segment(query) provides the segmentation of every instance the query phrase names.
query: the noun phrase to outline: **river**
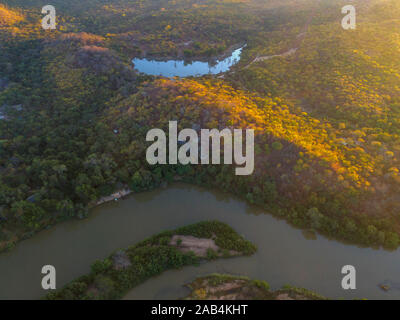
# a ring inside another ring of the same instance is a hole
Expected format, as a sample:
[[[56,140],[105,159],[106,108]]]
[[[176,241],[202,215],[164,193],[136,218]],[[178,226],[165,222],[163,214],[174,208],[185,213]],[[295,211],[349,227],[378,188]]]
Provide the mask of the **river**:
[[[396,299],[400,298],[400,290],[384,292],[377,285],[385,280],[396,281],[400,279],[400,251],[392,252],[348,245],[320,236],[313,240],[304,236],[304,232],[289,225],[284,220],[279,220],[257,208],[226,194],[185,184],[174,184],[167,188],[133,195],[123,200],[102,205],[91,210],[89,219],[68,221],[41,232],[30,239],[20,242],[11,252],[0,254],[0,299],[38,299],[46,293],[41,287],[41,269],[43,265],[50,264],[55,266],[57,273],[57,284],[58,288],[75,278],[89,272],[91,263],[98,259],[104,258],[116,249],[126,247],[162,231],[209,219],[216,219],[227,223],[258,246],[258,251],[254,256],[218,260],[195,267],[186,267],[180,270],[168,271],[143,283],[127,294],[126,299],[174,299],[182,297],[186,292],[183,285],[198,276],[215,272],[245,275],[255,279],[267,280],[273,289],[289,284],[307,288],[331,298],[343,298]],[[342,290],[341,285],[341,267],[347,264],[355,265],[357,272],[357,290]]]

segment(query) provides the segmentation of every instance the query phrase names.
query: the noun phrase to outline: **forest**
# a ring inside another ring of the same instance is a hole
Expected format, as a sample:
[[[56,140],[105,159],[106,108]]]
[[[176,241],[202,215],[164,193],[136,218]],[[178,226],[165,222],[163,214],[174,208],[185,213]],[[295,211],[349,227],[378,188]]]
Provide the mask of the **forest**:
[[[364,0],[352,1],[357,8],[357,30],[344,30],[341,26],[341,7],[348,3],[340,0],[147,0],[51,1],[57,9],[57,30],[41,30],[41,6],[48,4],[40,0],[4,0],[0,11],[0,250],[10,249],[20,240],[65,219],[85,218],[97,200],[127,186],[134,192],[150,190],[178,177],[187,182],[230,192],[301,228],[310,229],[341,240],[394,249],[400,245],[400,4],[394,0]],[[255,130],[255,170],[251,176],[235,176],[233,166],[148,165],[145,156],[145,135],[152,128],[167,129],[169,120],[178,120],[179,128],[250,128]],[[134,57],[205,59],[221,54],[238,43],[247,43],[241,61],[222,77],[210,76],[171,79],[149,76],[135,72],[131,62]],[[284,53],[296,48],[292,55],[264,59],[260,58]]]

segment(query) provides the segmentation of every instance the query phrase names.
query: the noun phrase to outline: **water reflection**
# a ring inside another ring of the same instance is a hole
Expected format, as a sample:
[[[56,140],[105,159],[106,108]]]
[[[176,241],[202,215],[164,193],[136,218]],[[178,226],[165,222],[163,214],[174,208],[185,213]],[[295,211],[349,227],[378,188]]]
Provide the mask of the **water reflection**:
[[[145,58],[141,59],[137,58],[133,59],[134,67],[140,72],[150,75],[170,77],[177,77],[200,76],[208,74],[217,74],[228,71],[231,67],[240,61],[241,54],[244,46],[233,51],[232,55],[220,61],[218,59],[215,63],[209,62],[197,61],[189,62],[182,60],[174,60],[162,61],[150,60]]]

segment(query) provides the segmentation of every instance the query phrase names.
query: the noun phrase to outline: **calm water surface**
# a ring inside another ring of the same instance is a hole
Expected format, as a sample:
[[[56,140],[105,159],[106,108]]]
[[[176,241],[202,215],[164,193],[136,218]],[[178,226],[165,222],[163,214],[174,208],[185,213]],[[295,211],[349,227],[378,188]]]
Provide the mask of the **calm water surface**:
[[[158,76],[172,77],[179,76],[177,77],[200,76],[210,74],[217,74],[228,71],[230,67],[239,62],[243,46],[233,51],[230,56],[220,61],[219,60],[214,64],[210,64],[209,62],[195,61],[188,63],[182,60],[176,60],[160,61],[135,58],[133,61],[135,67],[138,71],[146,74]]]
[[[116,249],[126,247],[162,231],[209,219],[216,219],[227,223],[258,246],[258,252],[253,256],[220,260],[194,267],[186,267],[180,270],[168,271],[157,277],[151,279],[129,292],[126,299],[174,299],[182,297],[186,292],[183,285],[198,276],[215,272],[245,275],[253,278],[267,280],[273,288],[278,288],[285,284],[289,284],[310,289],[332,298],[351,298],[358,297],[383,299],[388,298],[400,298],[400,290],[385,292],[378,288],[378,283],[388,280],[400,283],[400,251],[391,252],[347,245],[318,236],[316,240],[306,239],[301,230],[295,229],[282,220],[278,220],[259,209],[248,205],[242,201],[222,193],[210,191],[184,184],[175,184],[165,189],[133,195],[122,201],[105,204],[92,210],[89,219],[78,221],[69,221],[58,225],[18,244],[13,251],[0,255],[0,299],[38,299],[46,293],[41,289],[41,269],[43,265],[50,264],[55,266],[57,271],[57,287],[61,287],[73,279],[89,272],[91,263],[98,259],[105,258]],[[345,291],[341,289],[341,267],[347,264],[353,264],[357,270],[357,290]]]

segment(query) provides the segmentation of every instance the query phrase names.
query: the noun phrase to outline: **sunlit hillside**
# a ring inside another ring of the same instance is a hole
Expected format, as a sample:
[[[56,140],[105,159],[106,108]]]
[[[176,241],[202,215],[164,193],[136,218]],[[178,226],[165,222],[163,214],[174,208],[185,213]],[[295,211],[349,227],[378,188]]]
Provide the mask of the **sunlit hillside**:
[[[0,57],[0,111],[7,114],[7,121],[0,121],[0,205],[7,220],[0,228],[0,247],[6,247],[18,239],[57,221],[70,217],[84,217],[99,197],[110,194],[123,185],[137,191],[150,190],[177,176],[188,182],[231,192],[286,219],[296,226],[312,229],[337,238],[393,248],[400,245],[400,2],[391,0],[354,1],[358,13],[356,30],[343,30],[341,7],[349,3],[339,0],[222,1],[168,0],[105,1],[53,1],[59,12],[57,30],[50,32],[31,27],[39,20],[41,1],[5,1],[8,7],[0,6],[0,25],[16,23],[23,18],[17,12],[21,7],[31,24],[22,25],[20,34],[0,29],[3,53]],[[232,169],[225,166],[212,167],[150,166],[145,161],[145,134],[151,127],[165,127],[171,119],[179,120],[179,127],[232,128],[254,128],[256,132],[256,170],[252,177],[235,177]],[[134,71],[131,59],[138,57],[157,59],[211,60],[228,55],[234,46],[247,44],[239,63],[223,75],[176,79],[148,76]],[[26,200],[33,196],[38,200],[34,202]]]
[[[1,4],[0,5],[0,27],[9,26],[10,26],[19,22],[23,20],[23,16],[16,11],[13,10]]]

